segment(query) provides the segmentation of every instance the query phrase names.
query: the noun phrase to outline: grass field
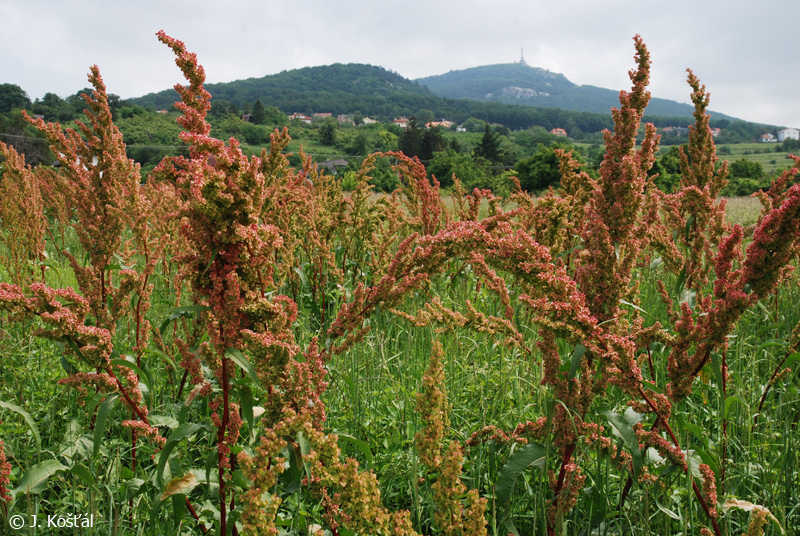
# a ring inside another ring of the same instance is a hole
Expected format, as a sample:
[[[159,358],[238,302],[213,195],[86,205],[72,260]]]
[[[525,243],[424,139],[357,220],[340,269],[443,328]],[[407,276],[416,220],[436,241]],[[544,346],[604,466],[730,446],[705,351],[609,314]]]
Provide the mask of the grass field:
[[[719,145],[717,149],[720,159],[724,159],[730,162],[743,158],[759,163],[762,167],[765,173],[778,173],[793,166],[793,161],[788,158],[789,152],[775,152],[776,144],[764,143],[743,143],[735,144]]]
[[[539,359],[499,343],[494,336],[463,329],[417,328],[388,311],[378,310],[369,320],[373,330],[360,345],[329,362],[325,401],[328,411],[327,430],[338,433],[343,451],[380,476],[383,504],[392,509],[407,509],[416,528],[424,533],[434,533],[431,476],[419,461],[413,438],[422,425],[415,405],[434,339],[444,346],[445,386],[451,406],[449,438],[465,442],[472,433],[489,425],[505,430],[553,411],[554,400],[541,383],[544,376]],[[148,534],[143,514],[151,507],[146,490],[158,486],[151,468],[128,469],[132,448],[118,424],[111,424],[105,439],[92,430],[93,422],[75,391],[56,385],[65,374],[62,348],[35,336],[35,323],[11,324],[5,319],[0,326],[0,400],[23,411],[3,411],[0,430],[11,465],[11,486],[21,481],[27,468],[54,459],[63,467],[29,495],[17,495],[11,512],[25,515],[82,512],[97,515],[96,527],[75,534]],[[725,479],[718,486],[719,497],[737,497],[769,508],[788,535],[800,529],[800,463],[798,372],[792,372],[776,383],[761,412],[757,411],[768,378],[782,357],[786,338],[800,319],[800,289],[795,278],[783,284],[777,296],[748,312],[733,332],[726,357],[730,377],[724,396],[713,373],[704,374],[691,395],[674,410],[693,464],[721,457],[724,449]],[[582,491],[584,496],[565,521],[563,534],[656,534],[667,536],[698,534],[705,521],[692,500],[687,476],[650,462],[668,486],[635,486],[622,509],[617,509],[626,480],[591,449],[580,448],[575,460],[585,466],[589,477]],[[509,456],[509,445],[491,441],[466,450],[463,481],[487,498],[488,534],[505,535],[509,511],[520,534],[543,534],[549,485],[538,470],[522,472],[515,485],[509,509],[497,500],[496,487]],[[437,296],[450,305],[469,301],[484,314],[494,314],[500,305],[495,296],[476,287],[473,277],[456,277],[456,264],[426,290],[411,296],[402,309],[412,313]],[[151,413],[169,432],[177,425],[176,389],[179,378],[158,352],[146,352],[141,370],[153,381],[146,387]],[[670,322],[655,287],[658,280],[673,286],[676,279],[661,268],[639,269],[642,300],[636,304],[650,322]],[[320,504],[297,490],[284,496],[284,534],[304,534]],[[754,223],[760,207],[754,198],[729,199],[729,220],[746,225]],[[163,283],[157,283],[151,320],[158,327],[170,314],[171,290]],[[314,312],[303,307],[294,330],[300,344],[320,329]],[[212,443],[194,449],[189,445],[180,450],[181,467],[200,469]],[[68,265],[52,263],[47,282],[56,287],[77,285]],[[722,517],[725,534],[740,534],[746,529],[747,512],[732,510]],[[214,483],[198,469],[199,485],[191,495],[200,502],[214,493]],[[652,346],[655,370],[666,370],[664,347]],[[513,311],[527,339],[538,338],[524,321],[524,308]],[[191,410],[193,422],[207,421],[210,409],[204,404]],[[624,397],[603,402],[620,411]],[[86,471],[93,475],[94,484],[81,478]]]

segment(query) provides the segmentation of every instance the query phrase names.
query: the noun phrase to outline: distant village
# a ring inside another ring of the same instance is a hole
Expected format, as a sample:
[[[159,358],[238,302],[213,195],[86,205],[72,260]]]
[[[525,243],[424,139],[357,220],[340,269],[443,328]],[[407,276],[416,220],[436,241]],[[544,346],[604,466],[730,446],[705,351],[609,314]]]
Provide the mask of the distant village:
[[[310,124],[329,118],[333,118],[333,114],[329,113],[315,113],[310,116],[302,113],[294,113],[288,116],[290,121],[298,121],[303,123]],[[440,121],[430,121],[423,126],[426,128],[433,128],[438,127],[449,131],[456,123],[449,120],[442,120]],[[404,115],[393,120],[391,124],[395,125],[403,129],[408,128],[410,119]],[[340,124],[346,124],[351,125],[355,124],[351,116],[345,114],[341,114],[335,117]],[[554,128],[548,132],[554,136],[568,137],[567,131],[562,128]],[[379,123],[379,121],[368,117],[362,117],[362,123],[366,125]],[[455,129],[456,132],[466,132],[466,128],[462,125],[458,125]],[[243,120],[249,120],[248,115],[244,115]]]
[[[800,140],[800,129],[794,128],[787,128],[777,131],[777,135],[770,133],[762,133],[757,141],[764,143],[773,143],[782,142],[787,139]],[[294,113],[288,116],[289,120],[310,124],[330,118],[334,118],[333,113],[315,113],[311,115],[300,113]],[[677,126],[668,126],[660,129],[664,136],[675,137],[688,136],[689,127]],[[444,119],[440,121],[432,121],[425,124],[425,128],[439,127],[446,130],[450,130],[456,124],[452,121]],[[351,115],[341,114],[334,117],[339,124],[354,125],[355,123]],[[390,123],[404,129],[409,127],[409,118],[402,116],[395,119]],[[555,136],[568,137],[567,131],[562,128],[553,128],[548,132]],[[366,125],[379,123],[378,120],[367,117],[362,117],[362,124]],[[713,137],[718,137],[723,130],[719,128],[710,128]],[[455,132],[466,132],[466,128],[462,124],[455,127]],[[242,117],[246,122],[250,119],[248,113]]]
[[[800,129],[794,128],[787,128],[779,131],[778,130],[777,137],[770,133],[765,133],[760,136],[760,142],[765,143],[782,142],[788,139],[800,140]]]

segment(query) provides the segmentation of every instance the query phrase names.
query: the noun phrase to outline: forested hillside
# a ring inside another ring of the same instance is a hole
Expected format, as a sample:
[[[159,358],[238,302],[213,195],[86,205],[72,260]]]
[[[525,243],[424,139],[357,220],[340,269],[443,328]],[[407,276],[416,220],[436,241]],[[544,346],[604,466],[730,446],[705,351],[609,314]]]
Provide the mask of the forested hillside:
[[[561,74],[519,63],[490,65],[451,71],[445,74],[416,79],[417,82],[442,97],[521,105],[598,113],[606,113],[611,107],[618,106],[618,91],[590,85],[576,85]],[[648,118],[654,116],[691,118],[692,106],[665,99],[653,98],[645,113]],[[712,119],[734,119],[729,116],[718,113],[711,113]]]

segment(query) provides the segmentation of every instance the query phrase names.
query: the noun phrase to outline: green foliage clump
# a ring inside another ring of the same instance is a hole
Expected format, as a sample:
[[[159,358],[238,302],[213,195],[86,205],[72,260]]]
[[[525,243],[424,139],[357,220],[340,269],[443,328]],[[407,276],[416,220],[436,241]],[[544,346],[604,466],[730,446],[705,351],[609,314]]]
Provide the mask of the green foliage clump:
[[[548,146],[539,145],[536,153],[529,157],[521,160],[515,165],[515,169],[522,188],[527,191],[539,191],[544,190],[552,186],[556,186],[561,181],[560,160],[556,152],[557,149],[566,149],[565,145],[558,143],[554,143]]]

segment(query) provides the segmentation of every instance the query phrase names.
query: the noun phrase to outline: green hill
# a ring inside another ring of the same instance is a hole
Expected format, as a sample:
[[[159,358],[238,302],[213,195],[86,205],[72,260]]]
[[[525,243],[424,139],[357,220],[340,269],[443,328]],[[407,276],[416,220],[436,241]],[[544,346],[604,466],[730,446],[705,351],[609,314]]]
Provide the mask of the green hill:
[[[418,83],[442,97],[474,100],[484,102],[492,102],[598,113],[608,113],[611,107],[619,107],[618,91],[587,85],[577,85],[568,80],[564,75],[520,63],[490,65],[453,71],[444,74],[417,79]],[[649,116],[691,117],[693,106],[665,99],[652,98],[646,111]],[[713,119],[734,119],[723,114],[713,113]]]
[[[222,99],[239,106],[259,100],[265,105],[277,107],[287,113],[300,112],[304,113],[327,112],[336,114],[351,113],[359,110],[368,115],[392,115],[398,107],[420,106],[425,107],[435,106],[441,99],[425,88],[395,73],[377,66],[358,64],[334,64],[329,66],[309,67],[282,72],[277,74],[225,83],[207,84],[206,88],[215,99]],[[176,94],[172,89],[130,100],[136,104],[161,108],[168,108],[176,101]]]
[[[576,86],[562,75],[519,64],[486,66],[413,81],[380,67],[361,64],[336,64],[328,66],[310,67],[282,72],[274,75],[205,86],[213,96],[212,104],[226,101],[241,109],[259,99],[263,105],[275,107],[284,112],[350,114],[359,111],[365,116],[391,121],[394,117],[415,115],[462,122],[471,117],[517,129],[541,126],[547,129],[564,128],[570,133],[594,133],[612,127],[610,107],[618,105],[617,94],[610,90],[588,86]],[[654,98],[653,109],[648,108],[648,120],[660,126],[689,124],[692,110],[690,106]],[[176,92],[172,89],[129,100],[134,104],[169,110],[177,98]],[[435,93],[448,93],[447,98]],[[714,120],[725,116],[715,115]]]

